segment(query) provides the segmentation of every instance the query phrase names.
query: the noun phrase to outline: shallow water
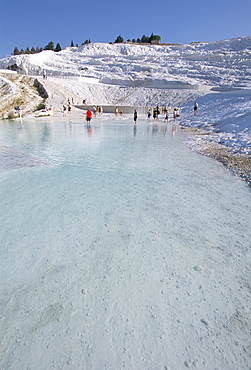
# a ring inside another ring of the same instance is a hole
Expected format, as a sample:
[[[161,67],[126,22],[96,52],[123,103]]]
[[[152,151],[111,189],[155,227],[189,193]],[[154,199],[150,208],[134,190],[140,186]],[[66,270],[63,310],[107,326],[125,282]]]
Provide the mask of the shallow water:
[[[4,341],[1,368],[34,368],[41,363],[41,369],[50,367],[80,369],[116,368],[148,369],[169,367],[180,368],[190,359],[222,368],[234,368],[240,359],[244,369],[248,361],[244,351],[232,345],[233,338],[228,338],[223,328],[226,307],[230,310],[229,317],[246,304],[247,287],[242,281],[248,281],[247,270],[250,242],[251,196],[247,186],[215,161],[192,152],[183,142],[185,137],[177,125],[166,124],[140,124],[136,126],[128,122],[98,122],[89,127],[82,123],[24,122],[3,122],[0,127],[1,167],[1,238],[3,319],[1,325]],[[194,327],[202,320],[215,320],[217,311],[218,317],[209,338],[204,331],[205,324],[194,334]],[[226,343],[223,359],[216,347],[223,339]],[[240,345],[245,346],[248,336],[245,331],[238,338]],[[194,344],[187,349],[186,341]],[[198,335],[205,340],[198,342]],[[29,353],[37,353],[35,359]]]

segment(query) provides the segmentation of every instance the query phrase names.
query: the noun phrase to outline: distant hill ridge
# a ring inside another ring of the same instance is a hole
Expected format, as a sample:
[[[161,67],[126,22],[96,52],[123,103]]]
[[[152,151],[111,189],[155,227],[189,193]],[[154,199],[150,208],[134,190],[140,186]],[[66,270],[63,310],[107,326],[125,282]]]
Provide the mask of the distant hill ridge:
[[[133,81],[151,80],[179,82],[192,85],[199,84],[218,86],[251,87],[250,73],[251,53],[251,36],[214,42],[186,44],[182,45],[159,45],[123,43],[112,44],[104,43],[93,43],[75,47],[70,47],[57,53],[48,50],[36,54],[12,56],[0,60],[0,68],[16,69],[18,72],[30,75],[42,75],[44,70],[48,76],[78,76],[95,78],[100,82],[118,84],[124,83],[127,85]]]
[[[196,42],[191,44],[177,45],[160,45],[125,43],[110,44],[106,43],[93,43],[82,45],[78,47],[70,47],[58,52],[48,50],[35,54],[11,56],[0,60],[0,69],[17,71],[19,76],[24,75],[39,79],[49,93],[49,102],[54,106],[60,107],[69,96],[74,96],[79,105],[86,98],[89,104],[115,104],[144,106],[162,104],[180,105],[206,93],[211,87],[216,91],[239,89],[251,89],[251,36],[237,38],[213,42]],[[12,88],[11,83],[12,79],[3,74],[2,81],[0,75],[1,90],[7,100],[6,96]],[[13,97],[19,91],[22,96],[22,79],[16,78],[17,87]],[[19,94],[20,105],[28,97],[21,99]],[[7,78],[10,86],[5,85]],[[8,106],[12,105],[10,98]],[[27,85],[27,89],[33,90]]]

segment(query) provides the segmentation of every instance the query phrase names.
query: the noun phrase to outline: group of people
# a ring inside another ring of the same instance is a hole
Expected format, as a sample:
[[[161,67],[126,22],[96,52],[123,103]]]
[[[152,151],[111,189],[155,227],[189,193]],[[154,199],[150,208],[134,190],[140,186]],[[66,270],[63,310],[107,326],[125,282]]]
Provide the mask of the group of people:
[[[150,119],[152,115],[154,120],[158,120],[160,114],[160,110],[158,106],[157,107],[153,109],[153,113],[152,114],[151,109],[149,109],[147,115],[148,119]],[[162,113],[164,113],[164,122],[168,122],[169,118],[169,113],[168,108],[164,106],[163,108],[162,106]],[[97,113],[102,115],[103,110],[101,106],[94,106],[93,109],[95,117]],[[87,124],[90,124],[92,117],[92,113],[89,108],[86,113],[86,118]],[[174,108],[173,111],[173,118],[175,122],[176,118],[180,116],[180,113],[178,108]],[[137,123],[138,115],[136,108],[133,115],[135,125]],[[194,104],[194,114],[195,116],[198,112],[198,104],[196,101]],[[71,102],[69,98],[68,101],[68,113],[71,113]],[[67,109],[66,105],[63,105],[63,113],[65,117]],[[115,115],[117,116],[119,112],[117,107],[116,107],[115,111]],[[74,104],[74,100],[72,97],[72,104]]]
[[[148,119],[150,119],[152,115],[154,120],[158,120],[160,114],[160,110],[158,106],[157,107],[153,109],[153,113],[152,113],[150,108],[148,111],[148,115],[147,113]],[[162,108],[162,112],[164,115],[164,122],[168,122],[169,118],[169,111],[167,107],[163,106]],[[174,108],[173,112],[173,116],[174,120],[175,121],[178,116],[179,118],[180,113],[178,108]]]
[[[116,107],[115,110],[115,116],[118,116],[118,114],[123,115],[124,112],[123,111],[119,111],[118,107]]]
[[[103,113],[103,109],[102,106],[94,106],[93,109],[95,117],[97,114],[102,114]]]
[[[92,113],[90,109],[89,108],[86,112],[86,117],[87,125],[90,125],[90,123],[92,119]],[[134,122],[136,125],[137,121],[138,115],[137,113],[137,110],[134,110]],[[96,108],[94,111],[95,117],[96,115]]]
[[[72,105],[74,105],[74,98],[71,99],[71,101],[68,97],[67,104],[68,105],[64,104],[63,105],[63,116],[65,117],[67,113],[67,110],[70,115],[72,108],[71,104]]]

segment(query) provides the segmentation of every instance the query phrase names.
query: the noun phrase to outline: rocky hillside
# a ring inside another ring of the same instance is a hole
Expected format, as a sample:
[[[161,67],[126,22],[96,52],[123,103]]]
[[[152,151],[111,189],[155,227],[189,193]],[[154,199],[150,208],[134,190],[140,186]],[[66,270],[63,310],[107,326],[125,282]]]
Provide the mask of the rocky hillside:
[[[12,118],[20,115],[19,111],[15,111],[14,107],[21,107],[21,115],[26,115],[42,107],[44,103],[47,96],[45,91],[41,91],[40,85],[38,81],[32,77],[10,73],[0,72],[0,118]]]

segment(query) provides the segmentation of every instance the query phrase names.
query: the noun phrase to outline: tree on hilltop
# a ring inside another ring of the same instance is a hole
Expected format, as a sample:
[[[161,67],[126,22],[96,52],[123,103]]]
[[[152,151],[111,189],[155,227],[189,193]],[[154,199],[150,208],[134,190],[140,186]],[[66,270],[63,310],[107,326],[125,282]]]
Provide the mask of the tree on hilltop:
[[[33,47],[31,47],[31,50],[28,46],[25,50],[25,51],[22,49],[19,50],[16,46],[12,54],[14,55],[27,54],[33,54],[41,52],[43,50],[42,46],[40,49],[37,45],[36,49]],[[45,50],[49,50],[51,49],[47,49]]]
[[[120,35],[116,38],[116,39],[114,43],[123,43],[124,41],[123,37]]]
[[[57,44],[54,51],[57,52],[61,51],[62,50],[60,45],[58,42]]]
[[[145,35],[143,35],[141,39],[141,43],[149,43],[149,37],[148,37]]]
[[[54,42],[50,41],[45,47],[44,50],[50,50],[54,51]]]
[[[19,55],[20,53],[19,49],[16,47],[15,46],[13,53],[13,55]]]
[[[158,44],[160,42],[161,38],[159,35],[155,35],[152,33],[149,39],[149,42],[152,43],[157,43]]]
[[[85,45],[91,43],[90,38],[89,40],[87,39],[80,45]]]

